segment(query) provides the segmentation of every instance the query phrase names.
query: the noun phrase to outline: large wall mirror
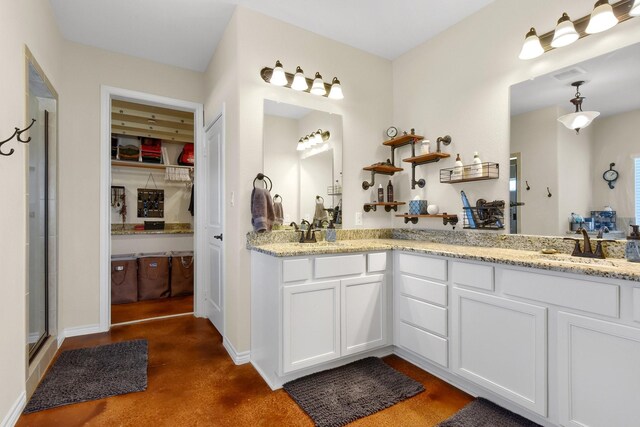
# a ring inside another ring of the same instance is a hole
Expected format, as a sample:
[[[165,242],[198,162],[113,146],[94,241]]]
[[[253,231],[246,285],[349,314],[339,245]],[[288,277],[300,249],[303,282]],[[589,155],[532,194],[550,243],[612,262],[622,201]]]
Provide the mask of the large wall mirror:
[[[27,124],[34,118],[35,122],[29,131],[31,141],[25,145],[28,152],[28,232],[29,238],[28,261],[28,329],[27,344],[29,359],[33,359],[48,337],[55,334],[56,284],[56,237],[57,233],[56,212],[57,186],[56,181],[57,93],[31,54],[27,51],[26,63],[27,69],[27,105],[26,112]]]
[[[511,87],[510,184],[510,229],[511,233],[556,236],[564,236],[575,231],[577,222],[569,219],[580,217],[584,219],[584,228],[595,234],[602,228],[607,238],[622,239],[628,232],[630,224],[636,224],[640,215],[640,133],[637,128],[640,121],[640,44],[636,44],[515,85]],[[577,81],[585,81],[579,90],[583,99],[582,111],[599,111],[599,116],[577,133],[558,122],[557,118],[575,110],[569,99],[574,98],[576,90],[571,84]],[[610,168],[618,171],[618,179],[610,184],[602,177]]]
[[[263,133],[264,173],[273,181],[272,196],[279,195],[283,208],[285,226],[294,221],[298,223],[303,219],[312,222],[316,219],[316,226],[326,227],[331,219],[340,228],[342,213],[342,116],[269,100],[264,100],[264,129]]]

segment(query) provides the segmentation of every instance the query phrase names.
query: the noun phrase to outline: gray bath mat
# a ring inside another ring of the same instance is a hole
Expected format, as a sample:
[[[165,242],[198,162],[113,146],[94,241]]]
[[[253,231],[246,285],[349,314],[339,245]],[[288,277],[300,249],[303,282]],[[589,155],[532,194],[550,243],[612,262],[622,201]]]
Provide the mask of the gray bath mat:
[[[142,391],[147,388],[147,340],[135,340],[94,347],[66,351],[62,352],[35,391],[24,411],[25,414],[64,405],[98,399],[133,392]]]
[[[478,398],[459,410],[455,415],[441,423],[436,427],[540,427],[539,425],[525,418],[482,398]]]
[[[339,427],[363,417],[370,415],[424,391],[423,385],[395,370],[378,358],[369,357],[344,366],[310,375],[284,384],[283,388],[312,419],[318,427]]]

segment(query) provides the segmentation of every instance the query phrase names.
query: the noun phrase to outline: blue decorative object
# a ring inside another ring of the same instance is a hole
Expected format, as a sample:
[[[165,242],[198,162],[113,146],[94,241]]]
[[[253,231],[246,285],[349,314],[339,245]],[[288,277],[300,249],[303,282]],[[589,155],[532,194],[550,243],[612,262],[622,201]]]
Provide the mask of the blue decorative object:
[[[409,214],[412,215],[420,215],[427,214],[428,201],[426,200],[413,200],[409,201]]]

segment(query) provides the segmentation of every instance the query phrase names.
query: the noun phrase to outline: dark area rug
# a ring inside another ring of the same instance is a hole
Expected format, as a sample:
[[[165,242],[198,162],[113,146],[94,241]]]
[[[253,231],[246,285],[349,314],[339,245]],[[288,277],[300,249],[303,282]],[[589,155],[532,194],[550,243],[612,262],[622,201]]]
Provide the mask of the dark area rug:
[[[66,351],[62,352],[35,391],[23,412],[26,414],[59,406],[145,390],[147,386],[147,340],[135,340],[94,347]]]
[[[477,398],[459,411],[450,418],[437,425],[437,427],[540,427],[539,425],[525,418],[482,398]]]
[[[318,427],[339,427],[363,417],[370,415],[424,391],[423,385],[390,367],[380,359],[375,357],[369,357],[340,367],[303,377],[284,384],[283,388],[312,419]]]

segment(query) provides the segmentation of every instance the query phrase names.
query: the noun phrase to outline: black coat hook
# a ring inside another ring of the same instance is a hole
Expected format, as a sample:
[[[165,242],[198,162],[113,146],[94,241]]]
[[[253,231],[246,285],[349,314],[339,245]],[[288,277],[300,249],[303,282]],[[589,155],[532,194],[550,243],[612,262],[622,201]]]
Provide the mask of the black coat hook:
[[[27,143],[31,141],[30,135],[26,140],[21,139],[21,134],[30,129],[36,121],[36,119],[32,119],[32,121],[30,125],[24,129],[21,130],[16,126],[14,132],[11,137],[7,139],[0,142],[0,155],[7,156],[11,155],[16,151],[12,148],[9,152],[2,152],[1,146],[13,139],[15,137],[17,137],[17,140],[22,143]]]
[[[530,185],[529,187],[528,181],[525,181],[526,185],[526,190],[529,191],[530,189]]]
[[[547,191],[548,193],[547,197],[550,197],[548,198],[552,197],[552,195],[549,189],[549,187],[547,187]]]

